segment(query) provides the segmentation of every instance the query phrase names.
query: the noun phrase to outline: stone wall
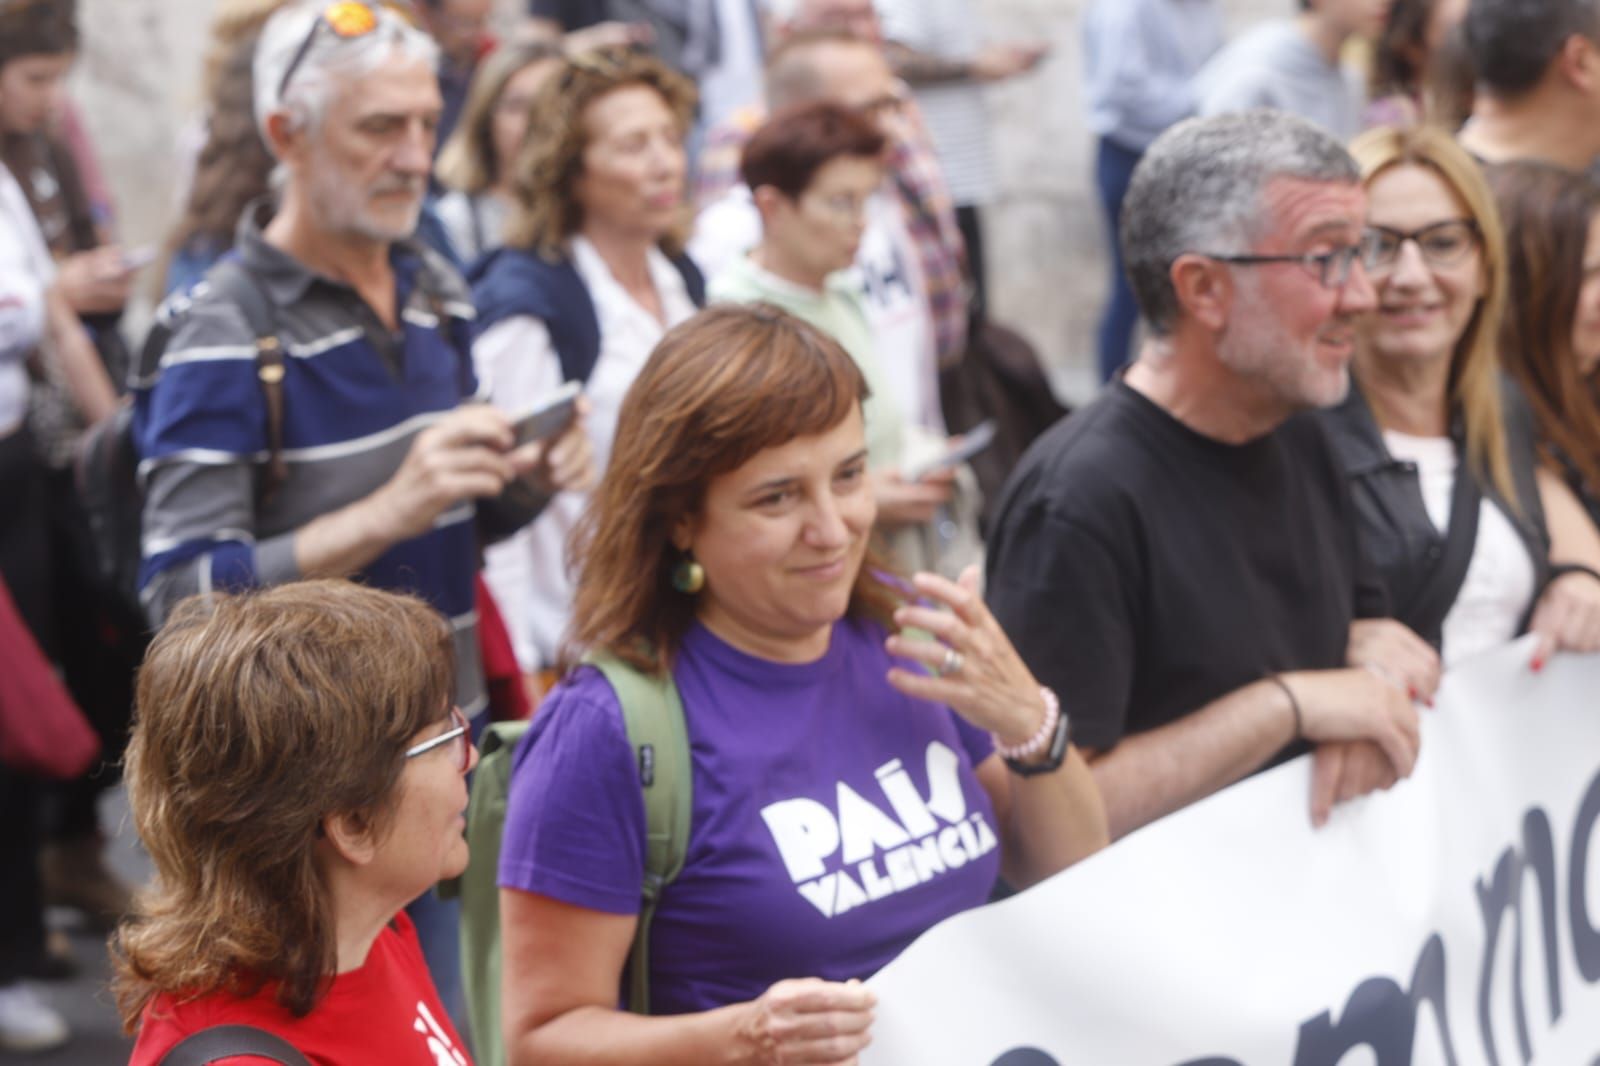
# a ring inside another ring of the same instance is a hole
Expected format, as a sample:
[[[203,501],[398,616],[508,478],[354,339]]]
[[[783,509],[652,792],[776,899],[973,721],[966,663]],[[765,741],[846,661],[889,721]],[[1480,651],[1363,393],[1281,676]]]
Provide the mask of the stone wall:
[[[1093,392],[1094,330],[1105,287],[1103,234],[1091,183],[1092,145],[1085,128],[1080,88],[1079,13],[1086,0],[980,0],[995,39],[1023,38],[1050,41],[1053,54],[1033,76],[990,90],[995,140],[1000,163],[1000,198],[986,216],[995,314],[1020,328],[1039,347],[1055,373],[1059,391],[1077,400]],[[123,239],[131,245],[159,240],[173,213],[175,148],[196,113],[198,76],[212,0],[79,0],[85,45],[73,87],[114,188]],[[1293,8],[1287,0],[1224,0],[1233,28]]]

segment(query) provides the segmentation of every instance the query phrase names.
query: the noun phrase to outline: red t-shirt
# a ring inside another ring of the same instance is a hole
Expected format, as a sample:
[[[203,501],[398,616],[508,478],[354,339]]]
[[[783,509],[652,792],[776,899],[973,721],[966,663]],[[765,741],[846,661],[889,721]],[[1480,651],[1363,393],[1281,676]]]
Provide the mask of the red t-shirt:
[[[245,1024],[266,1030],[285,1039],[316,1066],[369,1066],[470,1066],[470,1059],[437,996],[411,920],[403,912],[377,938],[363,967],[336,977],[326,995],[305,1018],[296,1018],[274,1000],[272,985],[246,1000],[222,992],[184,1002],[167,995],[158,996],[146,1009],[129,1066],[155,1066],[176,1043],[200,1029],[223,1024]],[[231,1066],[271,1066],[267,1061],[250,1055],[218,1060]]]

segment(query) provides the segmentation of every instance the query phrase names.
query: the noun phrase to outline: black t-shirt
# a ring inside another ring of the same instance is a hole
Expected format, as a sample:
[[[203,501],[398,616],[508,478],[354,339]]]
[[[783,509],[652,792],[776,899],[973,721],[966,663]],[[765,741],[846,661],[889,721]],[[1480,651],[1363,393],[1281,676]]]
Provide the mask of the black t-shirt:
[[[1106,751],[1127,734],[1158,728],[1272,672],[1342,667],[1357,596],[1356,534],[1346,487],[1318,424],[1299,417],[1245,445],[1224,444],[1194,432],[1120,381],[1092,404],[1053,427],[1026,454],[1007,486],[988,554],[988,598],[993,611],[1036,676],[1057,693],[1071,721],[1075,744]]]

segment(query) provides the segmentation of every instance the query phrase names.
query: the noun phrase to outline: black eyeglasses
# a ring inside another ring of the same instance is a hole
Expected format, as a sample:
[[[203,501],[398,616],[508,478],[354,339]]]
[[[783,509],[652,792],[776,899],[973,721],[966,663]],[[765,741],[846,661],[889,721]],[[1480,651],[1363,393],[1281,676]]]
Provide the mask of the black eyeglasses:
[[[457,706],[450,709],[450,718],[454,725],[438,736],[404,751],[404,758],[411,759],[448,744],[453,744],[452,752],[460,772],[466,773],[470,765],[471,750],[470,726],[463,712]]]
[[[1372,253],[1364,263],[1369,272],[1382,275],[1394,269],[1405,243],[1414,241],[1426,264],[1435,267],[1448,267],[1460,264],[1478,247],[1481,235],[1478,225],[1470,219],[1447,219],[1408,232],[1380,225],[1369,226],[1368,237],[1372,244]]]
[[[381,0],[376,4],[358,0],[336,0],[321,11],[287,65],[278,85],[277,97],[281,100],[293,75],[309,53],[318,31],[325,26],[342,39],[355,39],[374,32],[379,27],[379,14],[377,7],[381,6],[398,14],[408,22],[414,24],[412,13],[397,3]]]
[[[1375,231],[1366,231],[1359,242],[1325,252],[1315,253],[1269,255],[1265,254],[1244,254],[1226,255],[1202,252],[1198,253],[1216,261],[1237,265],[1259,265],[1281,263],[1298,264],[1326,288],[1337,289],[1344,287],[1357,260],[1370,267],[1377,253],[1378,235]]]

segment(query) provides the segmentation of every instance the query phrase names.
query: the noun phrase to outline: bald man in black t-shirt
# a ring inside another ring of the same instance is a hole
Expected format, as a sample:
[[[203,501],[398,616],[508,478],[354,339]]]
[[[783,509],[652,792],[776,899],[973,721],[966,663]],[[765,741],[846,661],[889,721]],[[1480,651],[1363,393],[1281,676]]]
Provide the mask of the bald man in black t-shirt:
[[[1035,674],[1059,694],[1075,743],[1088,752],[1118,837],[1282,758],[1315,747],[1312,818],[1320,824],[1334,802],[1389,785],[1412,770],[1420,742],[1412,697],[1429,699],[1440,678],[1437,654],[1414,633],[1384,618],[1381,593],[1364,579],[1346,487],[1317,425],[1294,414],[1340,401],[1346,393],[1357,316],[1374,308],[1375,297],[1361,261],[1365,203],[1355,164],[1337,142],[1305,121],[1269,111],[1184,122],[1156,141],[1135,173],[1123,215],[1123,249],[1149,337],[1123,380],[1035,443],[1008,485],[990,547],[988,594],[992,608]]]

